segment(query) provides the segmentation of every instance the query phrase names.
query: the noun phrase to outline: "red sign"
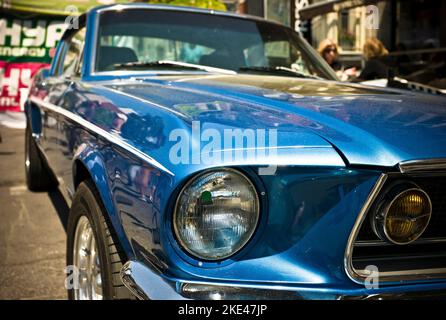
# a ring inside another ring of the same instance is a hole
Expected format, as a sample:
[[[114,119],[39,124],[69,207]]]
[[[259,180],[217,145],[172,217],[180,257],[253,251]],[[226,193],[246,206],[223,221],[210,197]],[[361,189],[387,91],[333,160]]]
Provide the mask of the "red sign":
[[[17,13],[3,12],[0,18],[0,111],[22,111],[28,94],[32,78],[41,67],[48,67],[52,57],[51,54],[64,31],[66,27],[60,17],[41,15],[34,15],[31,17],[28,15],[21,15]]]
[[[50,65],[46,63],[31,62],[23,63],[9,63],[5,61],[0,61],[1,86],[0,89],[0,111],[22,111],[23,106],[28,94],[32,78],[39,69]]]

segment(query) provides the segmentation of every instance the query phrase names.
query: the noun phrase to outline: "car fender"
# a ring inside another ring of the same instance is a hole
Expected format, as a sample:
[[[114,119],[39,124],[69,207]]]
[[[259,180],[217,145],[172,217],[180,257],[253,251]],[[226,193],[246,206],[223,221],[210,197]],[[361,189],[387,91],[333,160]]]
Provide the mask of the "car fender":
[[[127,258],[131,259],[134,255],[132,248],[126,236],[121,224],[118,213],[116,212],[111,191],[109,184],[109,176],[108,176],[102,153],[90,144],[84,142],[78,146],[73,158],[73,184],[75,188],[83,180],[78,178],[80,165],[87,171],[89,176],[94,184],[105,209],[106,218],[111,225],[120,244],[125,253]]]

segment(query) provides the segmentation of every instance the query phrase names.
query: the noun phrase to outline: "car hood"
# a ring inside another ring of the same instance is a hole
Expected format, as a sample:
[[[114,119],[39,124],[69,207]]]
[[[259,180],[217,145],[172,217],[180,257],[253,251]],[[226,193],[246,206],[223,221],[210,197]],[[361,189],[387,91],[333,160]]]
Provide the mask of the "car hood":
[[[249,75],[172,75],[165,76],[124,79],[105,86],[123,94],[161,106],[179,115],[189,121],[202,121],[243,128],[279,128],[279,133],[290,128],[298,128],[311,131],[331,144],[349,164],[384,166],[394,166],[403,161],[436,158],[446,158],[446,99],[437,96],[327,81],[284,77]]]

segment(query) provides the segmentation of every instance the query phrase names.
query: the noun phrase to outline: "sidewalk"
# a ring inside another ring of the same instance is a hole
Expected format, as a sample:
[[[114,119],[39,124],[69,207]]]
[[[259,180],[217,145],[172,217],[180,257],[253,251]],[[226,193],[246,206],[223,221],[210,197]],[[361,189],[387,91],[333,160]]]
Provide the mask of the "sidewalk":
[[[27,190],[25,179],[24,160],[24,131],[5,127],[2,122],[6,119],[12,125],[19,127],[21,122],[23,127],[23,114],[14,114],[10,117],[0,113],[2,123],[0,129],[3,139],[0,145],[0,300],[9,299],[66,299],[67,295],[64,285],[65,277],[66,233],[51,198],[50,193],[32,193]]]
[[[3,126],[14,129],[25,129],[26,125],[26,117],[24,113],[22,112],[0,112],[0,125]]]

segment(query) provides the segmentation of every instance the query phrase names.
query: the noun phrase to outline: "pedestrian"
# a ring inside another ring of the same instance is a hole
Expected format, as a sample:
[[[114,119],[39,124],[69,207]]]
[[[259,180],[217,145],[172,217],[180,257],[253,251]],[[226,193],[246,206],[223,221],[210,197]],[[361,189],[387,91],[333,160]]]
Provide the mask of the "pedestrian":
[[[365,66],[356,80],[357,81],[363,81],[381,79],[387,78],[389,69],[388,64],[388,51],[385,47],[381,41],[375,38],[369,38],[365,43],[363,49],[363,53],[366,61]]]
[[[341,81],[346,81],[351,78],[356,76],[356,68],[345,69],[338,59],[339,55],[338,45],[333,40],[329,39],[325,39],[319,44],[318,51],[322,57],[335,72],[338,77]]]
[[[340,71],[342,68],[342,66],[338,59],[338,49],[337,45],[333,40],[329,39],[325,39],[319,44],[318,51],[319,53],[322,57],[334,71]]]

